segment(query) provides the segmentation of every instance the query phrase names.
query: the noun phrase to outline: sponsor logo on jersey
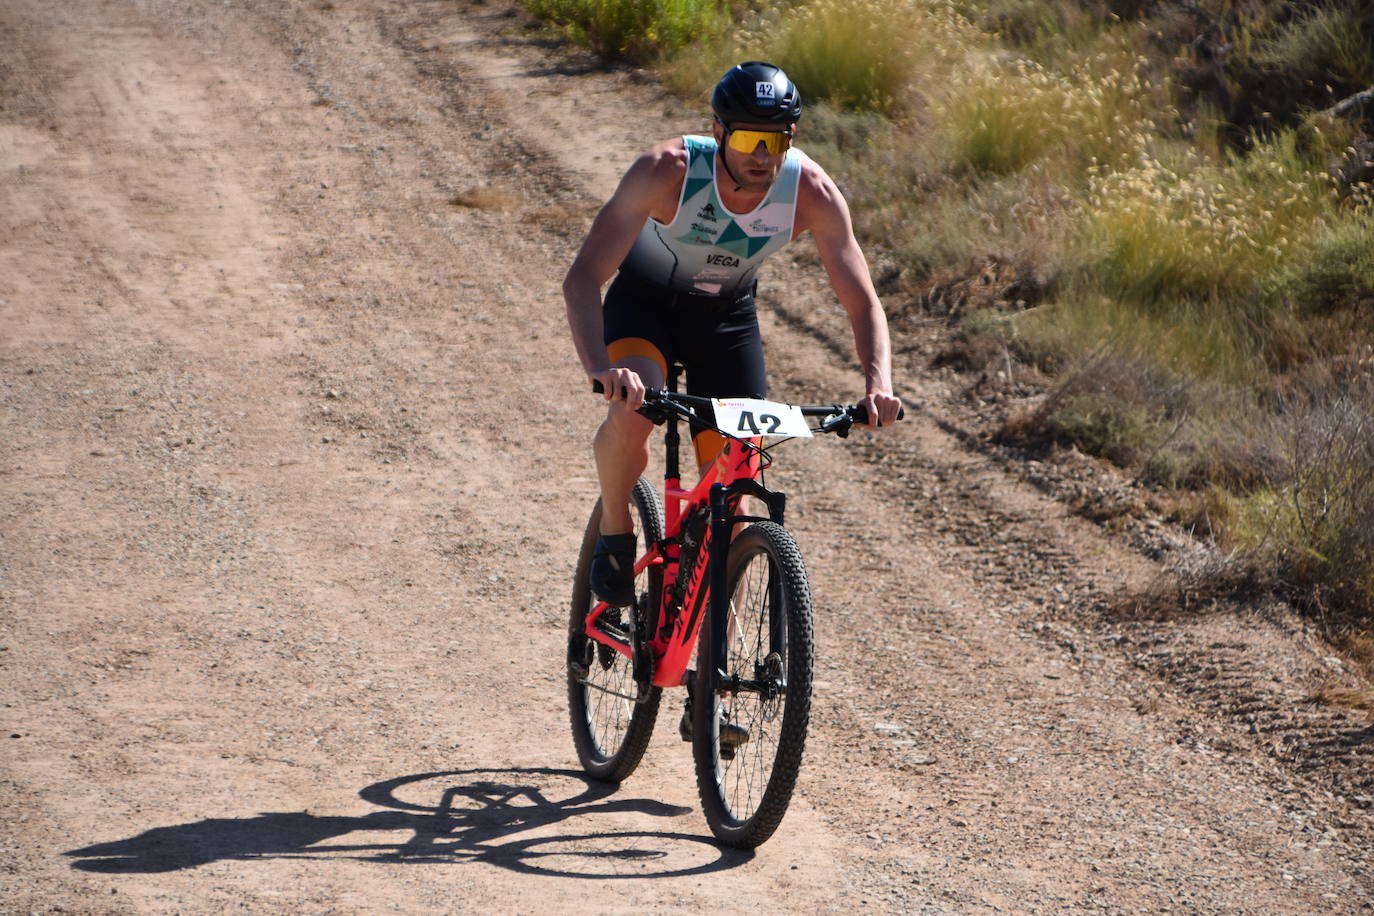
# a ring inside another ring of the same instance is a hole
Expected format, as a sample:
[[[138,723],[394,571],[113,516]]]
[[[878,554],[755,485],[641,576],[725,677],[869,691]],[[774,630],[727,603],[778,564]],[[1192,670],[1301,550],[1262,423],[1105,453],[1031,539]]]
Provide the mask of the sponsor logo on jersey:
[[[720,230],[713,227],[707,226],[701,223],[695,222],[691,224],[691,229],[695,232],[713,236],[719,234]]]
[[[731,275],[730,271],[712,267],[706,267],[693,276],[693,280],[698,283],[705,282],[715,283],[717,285],[729,279]]]
[[[713,254],[706,257],[706,264],[718,265],[735,268],[741,264],[738,258],[728,254]]]
[[[708,202],[698,211],[697,218],[709,221],[714,221],[719,220],[713,204]]]
[[[771,235],[779,234],[782,227],[765,224],[762,219],[756,219],[749,224],[748,228],[751,233],[762,235],[766,234]]]

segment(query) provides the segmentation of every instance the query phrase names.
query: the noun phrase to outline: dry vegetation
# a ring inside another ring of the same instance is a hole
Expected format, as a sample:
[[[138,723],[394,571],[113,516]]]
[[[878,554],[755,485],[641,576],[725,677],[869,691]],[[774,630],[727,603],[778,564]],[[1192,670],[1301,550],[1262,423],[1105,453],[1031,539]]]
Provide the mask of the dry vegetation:
[[[1308,607],[1354,650],[1374,639],[1374,357],[1374,222],[1369,183],[1374,176],[1373,104],[1332,106],[1374,85],[1374,6],[1354,0],[1153,2],[1149,0],[818,0],[732,6],[731,20],[711,19],[716,3],[565,0],[563,18],[576,5],[593,21],[608,6],[671,10],[672,22],[699,7],[693,42],[665,26],[637,46],[689,97],[700,100],[719,72],[740,56],[774,59],[791,73],[811,100],[805,126],[807,149],[843,180],[867,247],[895,266],[883,283],[896,321],[935,313],[950,323],[957,347],[940,358],[982,374],[994,360],[1019,363],[1004,379],[1044,379],[1044,396],[1033,409],[1005,416],[1000,438],[1043,450],[1070,445],[1109,458],[1168,495],[1176,521],[1235,555],[1247,573]]]

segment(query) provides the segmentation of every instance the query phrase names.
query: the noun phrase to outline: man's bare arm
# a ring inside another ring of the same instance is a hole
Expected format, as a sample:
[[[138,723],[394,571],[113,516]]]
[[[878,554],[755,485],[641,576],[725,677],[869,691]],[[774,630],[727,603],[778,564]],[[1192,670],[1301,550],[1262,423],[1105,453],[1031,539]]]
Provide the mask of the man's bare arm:
[[[866,260],[854,235],[850,213],[842,194],[825,172],[815,165],[804,174],[799,192],[799,227],[811,231],[834,292],[849,317],[865,382],[866,400],[882,426],[896,421],[901,402],[893,394],[891,375],[891,347],[886,316],[872,283]]]
[[[648,218],[660,214],[670,194],[680,187],[685,167],[679,140],[660,144],[641,156],[625,174],[615,192],[597,215],[563,283],[563,289],[570,328],[577,354],[589,378],[602,383],[609,399],[620,399],[627,386],[636,401],[643,391],[637,379],[613,377],[603,338],[601,287],[611,278],[630,250]]]

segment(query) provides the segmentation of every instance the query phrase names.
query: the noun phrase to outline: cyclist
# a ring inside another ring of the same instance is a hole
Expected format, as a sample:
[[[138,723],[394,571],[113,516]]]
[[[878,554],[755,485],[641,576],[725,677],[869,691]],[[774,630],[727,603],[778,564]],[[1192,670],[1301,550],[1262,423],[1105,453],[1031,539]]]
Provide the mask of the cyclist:
[[[792,145],[802,108],[799,90],[779,67],[754,60],[732,67],[714,88],[712,136],[683,136],[654,145],[634,162],[595,219],[562,285],[573,341],[588,378],[604,387],[609,412],[594,437],[594,451],[602,497],[601,527],[590,582],[597,599],[619,607],[634,603],[632,566],[637,544],[629,509],[630,490],[647,465],[651,422],[636,413],[647,387],[662,388],[671,360],[685,365],[688,393],[714,397],[765,397],[768,388],[754,300],[758,263],[801,233],[811,231],[834,292],[849,316],[864,377],[864,403],[874,426],[894,423],[901,403],[892,391],[888,327],[841,192],[821,167]],[[723,442],[715,433],[694,436],[699,465],[710,464]],[[615,279],[601,300],[601,287],[615,274]]]

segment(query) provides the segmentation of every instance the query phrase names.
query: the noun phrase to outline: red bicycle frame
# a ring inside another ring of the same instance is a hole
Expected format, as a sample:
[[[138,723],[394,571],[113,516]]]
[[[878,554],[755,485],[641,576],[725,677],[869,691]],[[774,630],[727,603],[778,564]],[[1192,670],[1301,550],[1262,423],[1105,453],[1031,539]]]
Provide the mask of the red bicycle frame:
[[[652,616],[631,615],[629,637],[617,616],[614,625],[602,627],[599,622],[610,606],[597,602],[585,617],[584,633],[592,641],[615,651],[631,660],[641,702],[648,698],[649,688],[682,686],[707,613],[712,617],[713,658],[725,658],[729,601],[726,592],[727,554],[735,524],[766,520],[783,525],[786,494],[765,488],[762,477],[770,461],[761,438],[742,438],[727,433],[723,449],[693,488],[683,489],[679,467],[680,420],[704,426],[693,411],[713,403],[705,398],[676,394],[677,367],[673,367],[666,392],[652,392],[659,407],[639,411],[657,422],[666,422],[665,522],[663,539],[649,544],[634,566],[635,577],[650,569],[650,582],[658,581],[653,601]],[[853,423],[867,423],[867,413],[861,405],[796,407],[805,416],[828,418],[815,430],[846,436]],[[767,518],[738,514],[738,507],[744,496],[754,496],[768,507]],[[724,672],[717,671],[712,683],[728,690],[742,689],[738,679],[726,685]],[[686,581],[681,583],[683,560],[691,567]]]
[[[670,418],[665,440],[667,447],[667,473],[665,477],[665,538],[648,546],[633,568],[636,576],[652,566],[661,566],[661,584],[656,595],[653,634],[649,641],[653,663],[652,686],[675,687],[683,685],[714,585],[718,590],[722,584],[706,581],[705,571],[709,567],[724,581],[724,552],[712,546],[730,531],[733,522],[741,520],[733,511],[743,492],[761,496],[769,503],[771,517],[781,522],[781,495],[764,490],[759,480],[764,463],[760,440],[727,438],[721,452],[692,489],[682,488],[678,462],[679,437],[676,418]],[[677,581],[682,557],[684,520],[707,507],[711,512],[711,523],[703,528],[689,580],[680,587]],[[608,634],[596,624],[609,605],[598,602],[587,615],[585,629],[587,637],[633,660],[634,646]]]
[[[664,539],[648,545],[635,564],[635,577],[652,566],[662,567],[649,644],[653,676],[639,682],[657,687],[681,687],[687,681],[687,670],[712,594],[724,592],[725,552],[715,544],[729,544],[733,523],[756,518],[735,513],[743,494],[758,496],[768,504],[769,518],[781,524],[786,496],[764,488],[761,476],[766,465],[762,439],[726,437],[724,447],[693,488],[684,490],[679,465],[679,416],[665,416],[666,471],[664,477]],[[589,638],[635,661],[635,646],[606,632],[597,624],[608,604],[599,602],[588,612],[585,630]],[[678,582],[682,568],[685,525],[690,526],[700,539],[691,558],[691,572],[687,582]],[[709,510],[710,525],[693,525],[687,520],[700,518]],[[669,391],[677,390],[677,366],[668,379]],[[712,572],[712,581],[705,580],[708,567]]]

